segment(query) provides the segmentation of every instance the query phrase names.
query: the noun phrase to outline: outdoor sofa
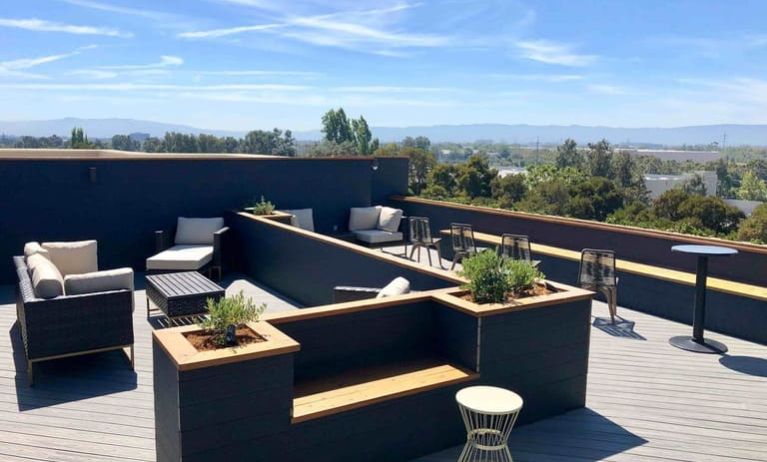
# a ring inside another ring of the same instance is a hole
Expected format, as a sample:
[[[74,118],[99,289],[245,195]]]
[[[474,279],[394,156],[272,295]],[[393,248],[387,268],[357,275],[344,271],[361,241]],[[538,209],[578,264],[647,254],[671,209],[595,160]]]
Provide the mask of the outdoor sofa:
[[[401,229],[404,217],[402,209],[380,206],[374,206],[370,207],[355,207],[350,209],[350,216],[348,226],[349,230],[354,236],[356,240],[371,246],[400,242],[404,241],[404,235]]]
[[[212,278],[215,271],[218,279],[222,278],[224,237],[229,228],[225,226],[223,217],[205,218],[194,218],[178,217],[176,228],[168,232],[161,230],[155,231],[155,245],[157,253],[146,260],[146,273],[153,273],[187,271],[195,271],[206,273]],[[168,244],[166,235],[174,235],[173,245]]]
[[[23,256],[13,256],[18,280],[16,291],[17,318],[27,363],[27,374],[30,387],[34,382],[33,366],[36,362],[125,348],[130,348],[129,359],[132,368],[134,360],[134,339],[132,314],[134,306],[134,276],[131,267],[104,271],[98,270],[97,241],[92,240],[74,242],[26,243]]]

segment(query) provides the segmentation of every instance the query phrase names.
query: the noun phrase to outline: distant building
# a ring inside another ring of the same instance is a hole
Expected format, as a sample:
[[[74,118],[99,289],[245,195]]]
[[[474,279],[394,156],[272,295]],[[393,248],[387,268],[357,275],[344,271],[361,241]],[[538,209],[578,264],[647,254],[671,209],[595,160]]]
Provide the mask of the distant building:
[[[675,160],[681,162],[687,161],[708,162],[717,160],[722,156],[722,152],[712,151],[700,151],[678,150],[656,149],[627,149],[623,150],[633,156],[649,156],[658,158],[662,160]]]
[[[498,170],[498,177],[504,177],[508,175],[522,174],[526,174],[527,170],[523,167],[500,167],[496,170]]]
[[[710,171],[699,171],[687,173],[680,175],[650,174],[645,174],[644,177],[645,184],[650,194],[650,198],[654,200],[667,191],[676,187],[680,187],[687,181],[691,179],[696,174],[701,176],[705,185],[707,197],[716,195],[718,181],[716,172]]]

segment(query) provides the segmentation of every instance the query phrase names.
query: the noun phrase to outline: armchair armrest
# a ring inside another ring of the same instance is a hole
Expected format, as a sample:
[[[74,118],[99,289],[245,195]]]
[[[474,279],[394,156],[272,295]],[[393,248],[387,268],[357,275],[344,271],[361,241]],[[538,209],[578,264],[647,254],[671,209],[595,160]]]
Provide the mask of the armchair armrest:
[[[222,255],[223,243],[225,235],[229,230],[229,227],[224,227],[214,233],[214,246],[213,261],[215,266],[222,267],[223,259]]]
[[[371,299],[377,296],[381,289],[377,288],[342,286],[338,286],[334,288],[333,301],[334,303],[338,303],[362,300]]]

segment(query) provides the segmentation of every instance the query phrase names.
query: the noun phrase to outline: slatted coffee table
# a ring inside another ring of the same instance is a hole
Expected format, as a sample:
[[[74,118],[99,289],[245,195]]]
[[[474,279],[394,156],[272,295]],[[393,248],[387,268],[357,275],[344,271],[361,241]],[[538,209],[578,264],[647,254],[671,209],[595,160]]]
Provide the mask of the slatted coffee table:
[[[146,275],[147,318],[149,318],[151,310],[150,301],[162,312],[171,324],[175,324],[179,318],[183,318],[202,315],[207,313],[206,303],[209,298],[217,300],[225,296],[225,289],[214,283],[199,273],[194,271]]]

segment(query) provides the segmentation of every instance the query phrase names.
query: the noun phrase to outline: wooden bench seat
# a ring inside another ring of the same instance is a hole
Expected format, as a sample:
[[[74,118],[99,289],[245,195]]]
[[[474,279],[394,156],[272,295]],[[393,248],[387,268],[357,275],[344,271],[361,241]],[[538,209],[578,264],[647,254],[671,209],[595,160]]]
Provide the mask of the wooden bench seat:
[[[667,281],[690,286],[695,286],[695,273],[676,270],[619,259],[616,259],[616,269],[620,272],[624,272]],[[708,276],[707,281],[707,289],[738,296],[767,301],[767,287],[753,285]],[[536,254],[544,255],[574,261],[580,261],[580,252],[541,244],[531,243],[531,251]],[[500,236],[486,233],[474,232],[475,239],[480,243],[500,246],[501,240]],[[450,236],[450,230],[442,230],[441,235]]]
[[[296,385],[292,420],[294,424],[358,408],[380,402],[472,380],[478,378],[478,374],[455,365],[434,360],[425,360],[407,365],[400,365],[349,372]]]

